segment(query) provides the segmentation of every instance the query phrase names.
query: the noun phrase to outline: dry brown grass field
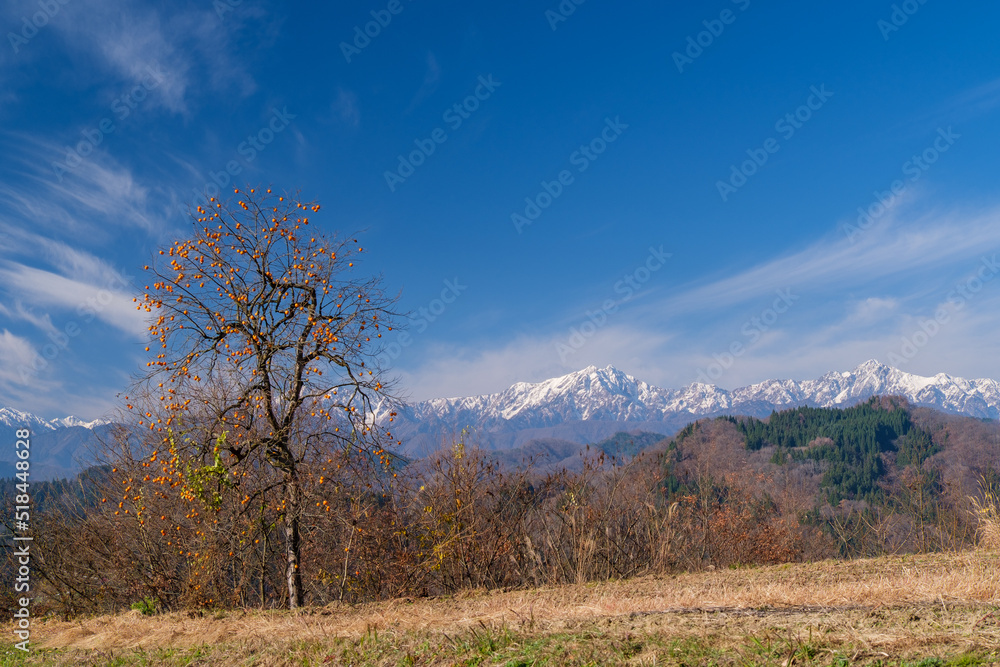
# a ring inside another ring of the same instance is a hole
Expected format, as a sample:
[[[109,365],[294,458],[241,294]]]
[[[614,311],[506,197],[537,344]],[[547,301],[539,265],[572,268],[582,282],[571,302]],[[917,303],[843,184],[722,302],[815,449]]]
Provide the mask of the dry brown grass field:
[[[298,611],[206,611],[144,616],[137,612],[64,621],[53,619],[35,622],[31,654],[26,656],[5,640],[1,665],[405,665],[747,665],[971,665],[1000,664],[1000,555],[980,551],[734,569],[524,591],[473,591],[446,598],[398,600],[354,606],[337,605]]]

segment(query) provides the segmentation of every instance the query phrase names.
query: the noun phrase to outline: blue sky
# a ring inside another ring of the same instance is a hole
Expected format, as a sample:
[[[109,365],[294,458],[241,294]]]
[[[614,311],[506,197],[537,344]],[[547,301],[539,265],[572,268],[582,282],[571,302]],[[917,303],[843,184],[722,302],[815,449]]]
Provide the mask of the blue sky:
[[[144,365],[144,324],[131,302],[146,257],[189,229],[184,205],[216,181],[269,185],[302,193],[324,205],[319,221],[328,231],[363,232],[367,271],[380,272],[414,322],[385,358],[410,398],[475,394],[607,363],[660,386],[680,386],[702,379],[730,388],[773,377],[810,378],[875,358],[913,373],[1000,378],[1000,283],[993,257],[1000,249],[997,148],[1000,144],[1000,56],[994,35],[1000,8],[978,3],[910,2],[764,3],[757,0],[615,4],[599,0],[497,4],[403,0],[320,4],[229,0],[168,3],[14,0],[0,8],[0,286],[0,404],[49,416],[98,417]]]

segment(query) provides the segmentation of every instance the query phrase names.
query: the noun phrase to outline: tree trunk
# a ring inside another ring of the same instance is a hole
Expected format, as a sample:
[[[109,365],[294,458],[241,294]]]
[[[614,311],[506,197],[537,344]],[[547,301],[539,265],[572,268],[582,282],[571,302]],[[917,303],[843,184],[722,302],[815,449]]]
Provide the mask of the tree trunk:
[[[286,576],[288,591],[289,608],[295,609],[302,605],[303,598],[300,565],[301,545],[299,529],[300,515],[300,491],[299,482],[296,474],[286,474],[285,482],[286,500],[285,522],[286,542]]]

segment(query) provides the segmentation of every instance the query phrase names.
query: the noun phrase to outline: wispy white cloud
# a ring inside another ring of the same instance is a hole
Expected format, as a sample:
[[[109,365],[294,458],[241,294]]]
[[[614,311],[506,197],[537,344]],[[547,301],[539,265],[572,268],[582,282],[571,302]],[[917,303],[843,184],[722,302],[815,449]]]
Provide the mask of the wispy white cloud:
[[[991,211],[970,217],[929,213],[914,220],[897,219],[891,223],[871,228],[853,245],[845,235],[831,235],[799,251],[770,260],[733,275],[721,278],[700,286],[694,286],[656,306],[680,314],[731,306],[766,296],[781,288],[795,287],[802,292],[813,287],[835,292],[870,284],[887,278],[898,279],[917,276],[978,257],[985,252],[1000,250],[1000,213]]]
[[[915,125],[923,128],[929,125],[937,124],[962,123],[993,112],[1000,106],[1000,78],[981,83],[959,92],[945,99],[922,115],[917,118]]]
[[[414,398],[487,393],[503,389],[516,381],[537,381],[591,365],[614,365],[644,380],[666,387],[679,387],[695,381],[711,364],[727,363],[715,383],[730,389],[775,377],[809,379],[833,370],[848,370],[873,357],[889,364],[891,355],[942,307],[952,315],[948,323],[899,366],[911,372],[930,374],[945,372],[969,377],[1000,376],[1000,275],[986,284],[959,309],[948,298],[955,288],[976,275],[984,257],[1000,251],[998,212],[905,215],[906,211],[895,211],[885,223],[870,229],[852,244],[845,235],[830,235],[805,248],[761,262],[749,268],[675,290],[658,290],[617,313],[578,348],[560,358],[557,345],[569,342],[565,322],[580,318],[575,312],[553,312],[546,333],[474,348],[428,347],[401,361],[401,384],[411,390]],[[792,286],[796,299],[793,305],[773,319],[767,313],[775,299],[775,292]],[[739,355],[729,352],[738,343]]]
[[[5,329],[0,330],[0,404],[31,412],[44,417],[79,415],[92,419],[109,413],[114,406],[111,392],[105,391],[98,378],[91,378],[90,385],[82,389],[69,386],[61,380],[58,373],[51,372],[54,366],[62,366],[45,359],[28,339],[16,335]]]
[[[221,16],[207,3],[204,10],[179,12],[172,15],[166,22],[164,34],[176,48],[182,49],[190,55],[191,60],[185,64],[188,72],[199,72],[198,77],[206,78],[212,91],[237,91],[241,97],[249,96],[258,90],[258,86],[247,66],[247,58],[236,51],[234,36],[245,30],[252,22],[258,49],[266,49],[276,40],[281,22],[277,17],[268,15],[259,7],[247,1],[232,11]]]
[[[6,315],[13,320],[19,320],[27,322],[43,332],[47,335],[57,334],[58,331],[52,323],[51,316],[47,313],[39,315],[29,308],[19,299],[15,300],[13,311],[0,304],[0,313]]]
[[[140,312],[136,310],[132,294],[122,280],[114,278],[106,282],[94,283],[85,282],[47,271],[8,261],[0,261],[0,282],[8,294],[14,294],[39,306],[73,311],[77,317],[96,318],[115,328],[138,338],[145,335],[147,326]]]
[[[237,51],[235,38],[248,23],[260,23],[260,38],[273,40],[279,21],[265,17],[259,7],[246,3],[221,17],[209,2],[195,9],[190,6],[166,5],[153,6],[137,0],[125,0],[115,3],[62,3],[43,29],[54,36],[76,66],[75,78],[97,83],[112,97],[123,83],[136,83],[145,77],[149,66],[157,64],[164,77],[150,93],[150,103],[174,114],[189,114],[193,100],[206,92],[236,91],[242,96],[250,95],[258,88],[246,65],[245,58]],[[37,0],[12,0],[0,11],[9,25],[19,24],[21,16],[38,12]],[[17,55],[20,62],[41,56],[41,50],[29,44]],[[0,53],[0,64],[11,60],[9,53]],[[52,40],[45,44],[51,52]]]
[[[0,394],[8,406],[25,408],[39,406],[48,394],[58,397],[59,383],[43,378],[38,378],[33,371],[39,358],[36,349],[28,339],[16,335],[4,328],[0,333]]]
[[[441,77],[441,68],[436,57],[432,52],[428,52],[425,60],[426,66],[424,79],[404,113],[409,114],[436,91],[440,83]]]
[[[611,364],[644,377],[642,371],[648,372],[669,343],[670,335],[638,330],[632,327],[608,325],[586,338],[584,344],[574,347],[565,334],[557,333],[547,336],[523,336],[500,346],[491,347],[483,344],[455,345],[433,345],[421,350],[414,350],[412,360],[401,359],[406,366],[398,375],[401,387],[408,391],[408,399],[417,400],[445,396],[475,395],[500,391],[516,382],[534,382],[564,374],[589,365],[604,366]],[[561,354],[558,345],[568,345],[572,351]]]
[[[0,147],[5,153],[5,164],[0,167],[5,183],[0,186],[0,220],[8,222],[8,227],[41,230],[67,237],[90,239],[105,237],[109,228],[136,227],[148,232],[160,231],[164,221],[151,212],[152,203],[149,189],[138,182],[130,169],[120,164],[99,147],[77,167],[57,173],[54,165],[65,166],[66,149],[46,141],[22,134],[0,133]]]
[[[16,382],[20,380],[17,374],[17,369],[22,366],[27,367],[31,366],[36,356],[35,347],[25,338],[17,336],[5,329],[0,332],[0,377],[6,382]]]
[[[334,113],[341,121],[352,127],[358,127],[360,123],[360,111],[358,98],[357,94],[352,91],[339,87],[337,89],[337,96],[332,105]]]

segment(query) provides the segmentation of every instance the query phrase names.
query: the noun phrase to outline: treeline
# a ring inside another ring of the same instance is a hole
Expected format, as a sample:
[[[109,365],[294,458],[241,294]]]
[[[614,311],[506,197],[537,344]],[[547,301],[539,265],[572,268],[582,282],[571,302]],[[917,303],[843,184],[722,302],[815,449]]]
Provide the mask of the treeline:
[[[504,469],[462,437],[433,457],[386,468],[383,453],[316,450],[302,478],[303,574],[307,603],[352,602],[453,593],[468,588],[506,589],[755,564],[965,547],[975,544],[979,525],[974,503],[998,477],[1000,435],[996,425],[910,407],[898,399],[875,399],[848,410],[806,408],[777,413],[765,420],[726,417],[700,421],[633,457],[616,458],[601,450],[587,455],[581,470],[538,476],[529,464],[518,470]],[[91,470],[72,482],[32,485],[36,607],[66,616],[122,609],[138,603],[143,610],[216,607],[282,607],[285,602],[281,481],[265,470],[230,480],[212,465],[156,480],[151,460],[124,457],[112,468]],[[633,445],[620,436],[615,446],[626,450]]]
[[[67,499],[72,499],[71,505],[79,506],[83,512],[94,510],[101,502],[100,489],[107,484],[111,466],[94,466],[84,470],[71,479],[36,481],[30,481],[30,494],[33,506],[36,511],[48,511],[56,507],[65,508]],[[16,489],[20,481],[12,477],[10,478],[0,478],[0,498],[11,498],[20,492]]]

